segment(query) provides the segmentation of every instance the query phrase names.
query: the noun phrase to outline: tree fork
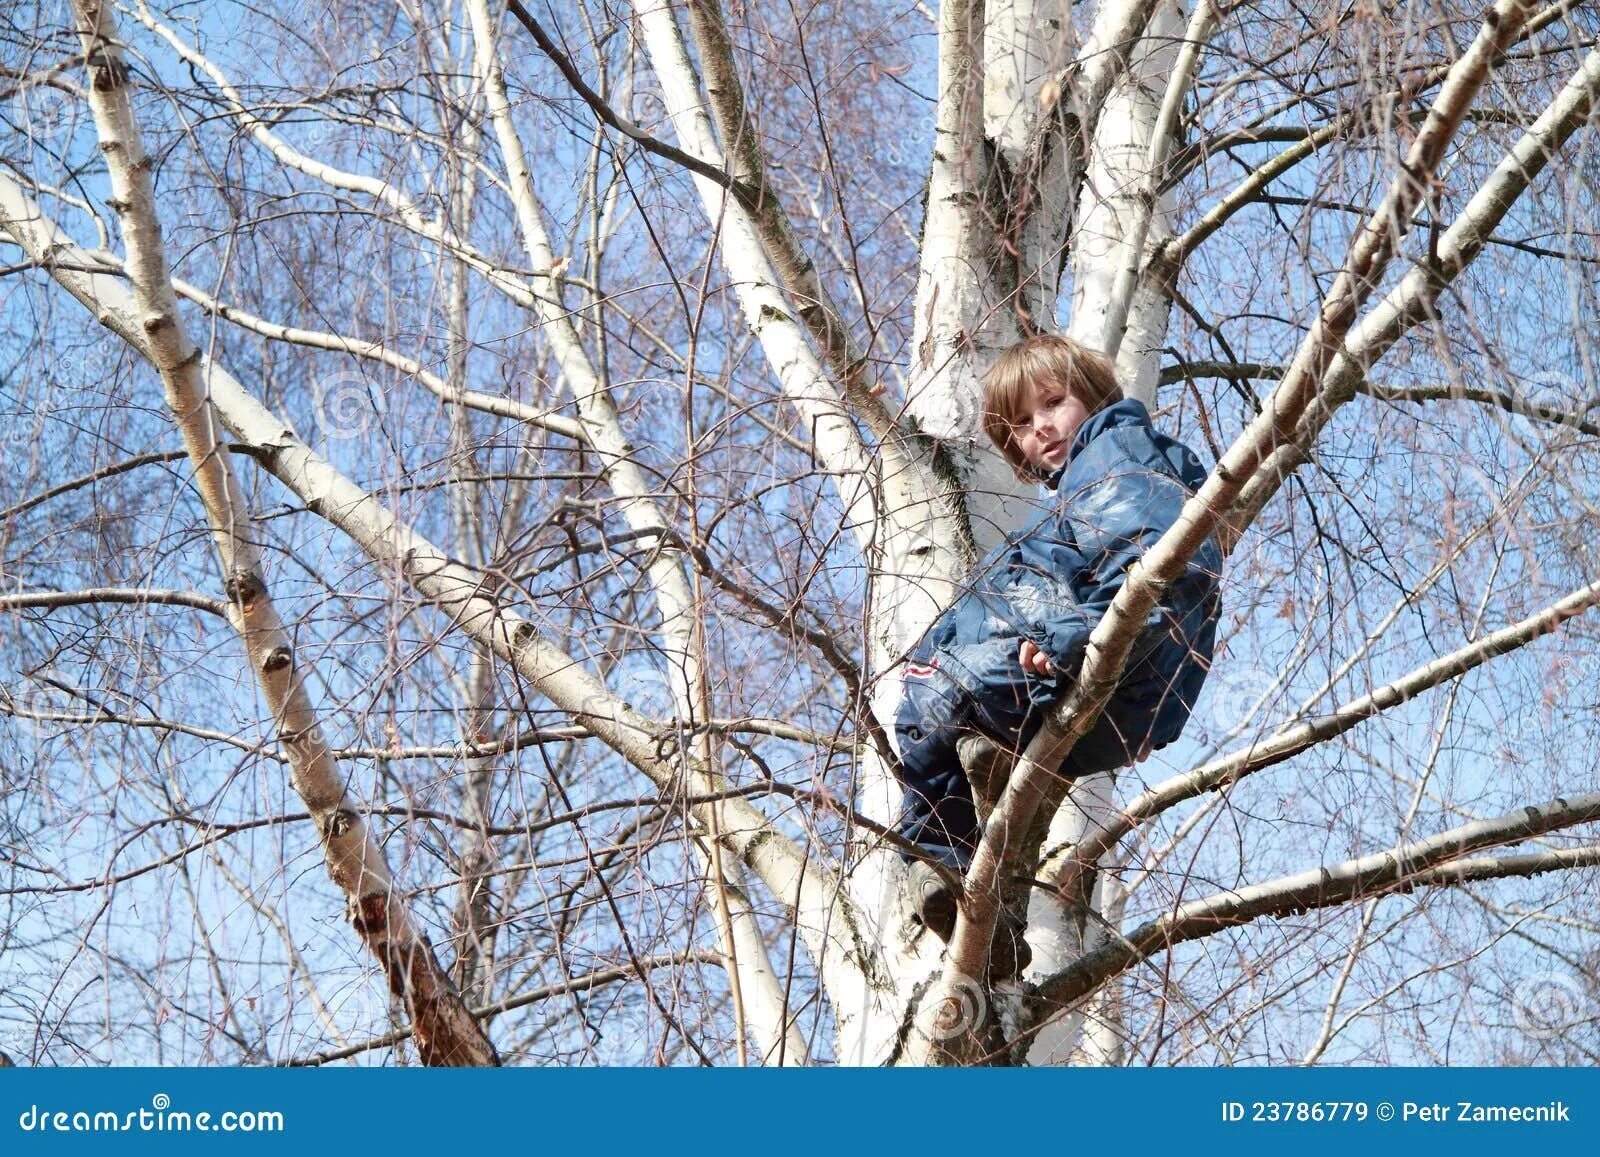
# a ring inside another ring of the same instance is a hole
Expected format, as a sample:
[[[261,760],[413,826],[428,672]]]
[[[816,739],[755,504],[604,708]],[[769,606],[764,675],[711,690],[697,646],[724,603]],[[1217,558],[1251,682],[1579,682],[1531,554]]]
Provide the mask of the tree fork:
[[[1224,459],[1237,480],[1230,482],[1216,472],[1186,505],[1178,522],[1135,567],[1093,636],[1073,689],[1027,749],[986,828],[968,875],[968,906],[960,910],[944,968],[947,986],[960,974],[971,974],[987,954],[999,908],[991,898],[1002,875],[1016,864],[1034,829],[1038,810],[1061,798],[1054,770],[1098,718],[1116,685],[1140,624],[1151,607],[1221,520],[1219,513],[1238,497],[1242,481],[1255,476],[1277,444],[1273,430],[1298,420],[1313,404],[1317,385],[1341,346],[1372,281],[1398,250],[1398,235],[1423,192],[1410,172],[1432,172],[1488,73],[1491,63],[1527,17],[1532,6],[1527,0],[1499,0],[1506,18],[1487,25],[1453,68],[1407,156],[1405,172],[1391,183],[1382,203],[1352,244],[1346,262],[1290,369],[1269,402],[1267,412],[1255,418]]]

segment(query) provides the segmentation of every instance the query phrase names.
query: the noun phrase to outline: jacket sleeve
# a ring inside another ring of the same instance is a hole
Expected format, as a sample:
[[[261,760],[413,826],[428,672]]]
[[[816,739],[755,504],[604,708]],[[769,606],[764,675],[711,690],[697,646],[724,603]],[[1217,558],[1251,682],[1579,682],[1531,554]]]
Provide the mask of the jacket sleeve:
[[[1062,498],[1084,560],[1076,589],[1081,609],[1093,630],[1121,589],[1128,571],[1176,522],[1191,493],[1191,486],[1160,446],[1141,430],[1124,428],[1111,432],[1106,448],[1082,475],[1090,479]],[[1131,667],[1165,637],[1167,627],[1216,588],[1221,565],[1220,552],[1211,538],[1190,559],[1185,572],[1165,593],[1160,604],[1151,611],[1127,663]],[[1193,460],[1191,452],[1172,442],[1170,449]],[[1204,476],[1196,459],[1190,464],[1197,481]]]
[[[1034,600],[1014,597],[1010,600],[1019,613],[1018,632],[1045,651],[1059,675],[1070,679],[1081,666],[1089,635],[1101,616],[1082,603],[1078,591],[1089,564],[1070,535],[1070,524],[1064,516],[1054,533],[1040,532],[1018,542],[1013,573],[1031,575],[1042,596]]]
[[[1053,517],[1013,537],[981,562],[967,591],[936,622],[911,656],[916,661],[931,659],[980,700],[997,699],[1046,705],[1059,686],[1053,678],[1042,678],[1022,671],[1018,649],[1021,639],[1031,639],[1051,656],[1075,654],[1080,660],[1091,624],[1078,608],[1073,584],[1084,567],[1083,557],[1071,541],[1060,534],[1065,525]]]

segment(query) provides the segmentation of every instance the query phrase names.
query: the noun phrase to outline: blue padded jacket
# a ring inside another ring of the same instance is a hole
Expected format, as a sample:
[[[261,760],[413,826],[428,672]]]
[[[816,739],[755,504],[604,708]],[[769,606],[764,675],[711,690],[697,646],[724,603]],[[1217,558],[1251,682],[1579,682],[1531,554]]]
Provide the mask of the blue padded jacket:
[[[1035,729],[1044,709],[1059,699],[1081,668],[1087,641],[1122,585],[1128,568],[1174,524],[1184,503],[1206,478],[1201,462],[1187,447],[1154,429],[1144,404],[1127,398],[1091,415],[1077,431],[1066,463],[1050,481],[1055,501],[1034,523],[1014,535],[978,563],[966,592],[935,622],[907,658],[940,669],[970,697],[977,726],[1009,744]],[[1207,539],[1151,614],[1099,723],[1077,744],[1071,758],[1082,771],[1106,770],[1129,762],[1145,742],[1158,749],[1177,738],[1190,715],[1211,662],[1220,601],[1221,552],[1214,539]],[[1030,639],[1049,655],[1057,674],[1047,677],[1023,672],[1017,655],[1021,638]]]

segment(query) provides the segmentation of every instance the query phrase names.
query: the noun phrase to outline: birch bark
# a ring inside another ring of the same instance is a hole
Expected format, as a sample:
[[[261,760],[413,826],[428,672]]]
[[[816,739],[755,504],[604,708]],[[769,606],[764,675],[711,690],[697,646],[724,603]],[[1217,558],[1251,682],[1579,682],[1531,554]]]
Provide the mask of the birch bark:
[[[1161,348],[1170,311],[1170,298],[1163,286],[1139,280],[1138,273],[1152,247],[1171,232],[1172,195],[1161,191],[1176,109],[1192,81],[1192,72],[1174,67],[1183,20],[1179,4],[1162,3],[1151,16],[1147,30],[1130,53],[1128,67],[1115,80],[1095,127],[1069,251],[1073,293],[1068,335],[1115,358],[1118,379],[1127,394],[1154,409]],[[1101,911],[1106,883],[1102,874],[1084,901],[1101,919],[1072,911],[1049,892],[1036,892],[1029,901],[1029,941],[1034,950],[1033,979],[1060,969],[1104,941],[1108,915]],[[1048,1023],[1028,1051],[1029,1064],[1061,1063],[1076,1055],[1098,1065],[1113,1062],[1117,1036],[1105,1028],[1105,1009],[1072,1012]],[[1115,812],[1116,775],[1090,777],[1067,793],[1051,819],[1045,841],[1047,849],[1073,844],[1102,828]],[[1127,15],[1110,4],[1099,17],[1099,28],[1125,24]],[[1052,866],[1046,858],[1039,871],[1048,878]]]
[[[1159,286],[1140,286],[1137,272],[1154,246],[1171,233],[1172,193],[1162,191],[1166,156],[1175,128],[1177,106],[1186,94],[1193,74],[1176,68],[1186,28],[1182,8],[1173,0],[1163,0],[1151,15],[1145,32],[1129,54],[1128,68],[1117,77],[1096,124],[1069,249],[1073,294],[1068,335],[1117,358],[1118,377],[1127,393],[1153,407],[1170,302]],[[1196,17],[1209,12],[1211,6],[1202,0]]]
[[[878,606],[888,603],[895,611],[875,611],[875,623],[902,625],[913,602],[932,620],[931,599],[938,597],[940,570],[947,575],[956,558],[950,536],[938,536],[928,524],[942,517],[915,468],[889,472],[870,460],[849,413],[795,321],[753,222],[718,184],[698,176],[694,179],[708,218],[719,224],[718,251],[734,284],[747,324],[761,345],[785,393],[813,434],[819,458],[830,463],[858,540],[880,563],[890,595],[878,594]],[[724,158],[672,10],[651,0],[634,0],[639,33],[664,93],[667,115],[682,146],[704,162],[721,167]],[[900,1022],[897,988],[886,973],[829,955],[817,959],[835,1015],[839,1055],[861,1063],[886,1055]],[[847,883],[875,937],[904,923],[895,885],[900,869],[891,852],[861,850]],[[887,820],[898,799],[889,770],[863,746],[863,812]],[[877,662],[896,656],[907,640],[880,632],[874,639]],[[895,957],[905,949],[892,938],[882,944],[885,953]],[[803,918],[826,922],[830,916],[818,911]]]
[[[461,794],[462,813],[478,829],[464,835],[454,929],[458,946],[453,973],[464,999],[474,1008],[488,1003],[493,991],[496,937],[494,867],[496,859],[494,838],[487,833],[492,825],[492,790],[496,759],[493,755],[472,755],[465,762]],[[450,492],[455,555],[481,568],[487,561],[482,535],[483,497],[479,475],[471,409],[459,405],[450,409],[451,456],[463,481]],[[450,396],[461,397],[468,389],[470,366],[470,269],[458,258],[442,254],[446,275],[446,388]],[[465,671],[455,680],[465,743],[485,744],[493,732],[495,712],[493,657],[480,646],[472,648]],[[469,117],[464,117],[457,149],[451,149],[447,191],[452,231],[457,235],[468,235],[477,191],[474,167],[481,140]],[[439,48],[449,58],[447,44]]]
[[[424,1063],[435,1065],[496,1065],[495,1049],[462,1002],[397,892],[385,860],[348,795],[309,698],[289,637],[273,603],[249,529],[251,517],[209,399],[199,350],[187,337],[173,293],[146,156],[128,98],[129,75],[110,6],[94,0],[74,0],[74,10],[89,69],[89,99],[113,191],[107,200],[121,222],[127,253],[130,322],[135,317],[149,358],[162,377],[168,407],[181,433],[208,516],[229,599],[230,618],[244,643],[251,671],[271,709],[275,725],[291,761],[291,782],[311,811],[323,846],[329,875],[349,899],[352,924],[385,972],[392,994],[405,1005]]]
[[[1049,329],[1049,316],[1042,302],[1018,298],[1019,258],[1006,244],[1006,189],[985,134],[986,119],[995,119],[1013,138],[1025,128],[1012,118],[986,117],[984,57],[990,53],[985,0],[957,0],[939,6],[938,97],[921,247],[906,403],[907,417],[919,430],[939,440],[955,466],[952,484],[966,507],[975,557],[993,547],[1032,513],[1031,487],[1021,486],[981,433],[981,381],[998,354],[1041,325]],[[1024,90],[1036,82],[1025,75],[1034,40],[1019,25],[1029,12],[1008,11],[992,53],[1004,62],[1015,86]],[[939,606],[910,617],[914,638],[951,599],[942,597]]]
[[[1518,35],[1532,5],[1503,0],[1488,13],[1477,38],[1452,68],[1383,201],[1351,247],[1350,252],[1294,362],[1264,413],[1246,429],[1181,515],[1177,524],[1131,569],[1124,586],[1091,637],[1087,657],[1070,693],[1019,761],[981,841],[967,880],[968,903],[958,916],[941,981],[931,994],[936,1002],[951,999],[964,975],[974,974],[986,958],[998,910],[1002,874],[1026,859],[1037,836],[1032,827],[1042,806],[1049,815],[1058,792],[1053,771],[1095,719],[1113,691],[1140,623],[1244,486],[1267,461],[1271,447],[1307,413],[1322,375],[1333,361],[1361,305],[1396,252],[1402,231],[1495,57]]]

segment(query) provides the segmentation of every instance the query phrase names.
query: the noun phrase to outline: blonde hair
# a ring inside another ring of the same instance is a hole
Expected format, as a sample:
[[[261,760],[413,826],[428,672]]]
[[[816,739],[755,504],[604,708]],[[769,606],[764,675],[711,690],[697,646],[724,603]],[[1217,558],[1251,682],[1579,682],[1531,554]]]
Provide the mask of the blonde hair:
[[[983,388],[983,428],[1020,479],[1035,480],[1043,473],[1025,459],[1016,443],[1014,430],[1023,414],[1031,411],[1035,384],[1054,384],[1074,396],[1090,415],[1124,398],[1110,360],[1102,354],[1070,338],[1054,335],[1030,336],[1002,353],[985,377]]]

